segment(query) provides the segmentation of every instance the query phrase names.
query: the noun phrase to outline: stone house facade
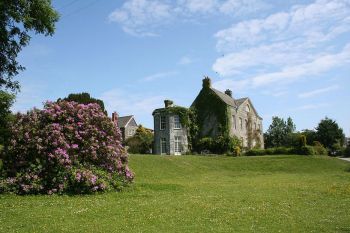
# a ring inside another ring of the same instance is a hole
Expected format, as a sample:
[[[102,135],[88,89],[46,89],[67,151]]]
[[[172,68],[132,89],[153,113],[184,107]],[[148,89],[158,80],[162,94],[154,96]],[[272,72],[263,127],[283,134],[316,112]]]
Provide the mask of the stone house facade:
[[[133,115],[126,116],[120,117],[118,115],[115,111],[113,114],[112,112],[112,120],[116,122],[117,122],[117,126],[118,126],[121,132],[122,136],[122,141],[125,142],[125,140],[135,135],[138,125]]]
[[[251,101],[248,97],[236,99],[233,98],[232,91],[228,89],[224,92],[222,92],[212,87],[210,78],[207,77],[203,80],[202,89],[190,107],[196,108],[198,112],[202,113],[199,118],[202,119],[201,136],[204,137],[215,137],[219,135],[223,135],[226,126],[229,135],[238,137],[242,142],[242,147],[257,147],[264,148],[262,119],[257,112]]]
[[[202,89],[190,107],[196,110],[199,123],[199,135],[201,138],[206,137],[215,137],[222,135],[237,136],[242,142],[242,148],[251,148],[255,147],[264,148],[263,130],[262,119],[257,112],[252,102],[248,97],[237,99],[233,98],[231,89],[224,92],[217,90],[211,86],[211,80],[207,77],[203,79]],[[153,113],[154,121],[154,154],[168,154],[173,155],[186,153],[188,150],[188,129],[181,126],[179,116],[167,110],[172,108],[172,102],[165,99],[165,108],[156,109]]]
[[[188,150],[188,140],[187,129],[181,125],[180,119],[179,115],[167,110],[169,110],[173,107],[171,101],[165,99],[165,107],[154,110],[153,114],[154,120],[154,154],[180,155],[186,153]]]

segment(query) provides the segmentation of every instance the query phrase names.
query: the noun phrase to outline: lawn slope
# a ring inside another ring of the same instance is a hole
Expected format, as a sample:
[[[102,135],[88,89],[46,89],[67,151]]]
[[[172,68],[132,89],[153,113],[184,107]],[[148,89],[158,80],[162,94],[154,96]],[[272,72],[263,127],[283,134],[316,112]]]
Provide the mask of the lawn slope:
[[[239,158],[188,156],[155,156],[133,155],[130,159],[130,165],[136,175],[135,183],[131,187],[120,193],[108,193],[100,195],[76,196],[28,196],[0,195],[0,232],[153,232],[350,232],[350,163],[326,157],[281,156],[267,157],[243,157]]]

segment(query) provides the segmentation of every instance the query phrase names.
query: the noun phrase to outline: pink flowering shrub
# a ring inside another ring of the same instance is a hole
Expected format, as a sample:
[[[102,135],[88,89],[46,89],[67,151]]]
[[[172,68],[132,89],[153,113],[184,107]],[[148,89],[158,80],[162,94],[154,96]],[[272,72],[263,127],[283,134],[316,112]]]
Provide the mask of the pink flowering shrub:
[[[14,192],[22,194],[37,193],[61,193],[65,192],[80,193],[88,193],[115,189],[119,189],[133,180],[133,174],[127,166],[127,156],[121,144],[121,137],[119,129],[101,110],[99,104],[90,104],[86,105],[73,102],[60,101],[46,103],[43,110],[34,109],[25,114],[17,114],[16,119],[11,129],[12,135],[3,157],[3,177],[0,182],[0,192]]]

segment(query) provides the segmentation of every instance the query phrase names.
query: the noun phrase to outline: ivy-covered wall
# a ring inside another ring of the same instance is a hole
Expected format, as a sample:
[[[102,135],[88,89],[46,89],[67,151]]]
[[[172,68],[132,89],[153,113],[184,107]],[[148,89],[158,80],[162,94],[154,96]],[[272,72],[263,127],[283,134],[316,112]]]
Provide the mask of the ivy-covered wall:
[[[199,137],[215,137],[221,135],[228,135],[230,131],[230,119],[231,111],[230,107],[219,98],[213,90],[209,87],[204,86],[197,97],[193,103],[191,107],[196,112],[197,116],[197,122],[199,130]]]

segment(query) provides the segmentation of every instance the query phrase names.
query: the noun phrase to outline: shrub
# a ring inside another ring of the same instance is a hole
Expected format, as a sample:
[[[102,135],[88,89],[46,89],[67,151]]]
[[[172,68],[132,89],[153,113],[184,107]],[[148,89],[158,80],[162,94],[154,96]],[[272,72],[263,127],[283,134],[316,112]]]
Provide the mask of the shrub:
[[[299,154],[304,155],[315,155],[315,151],[313,147],[311,146],[304,146],[300,148],[299,149]]]
[[[328,155],[328,151],[327,150],[320,142],[316,141],[314,141],[313,149],[314,149],[316,155]]]
[[[151,153],[153,144],[153,134],[150,130],[145,128],[141,125],[137,128],[135,135],[131,137],[126,140],[125,145],[129,147],[128,152],[135,154],[139,154],[139,153],[143,154],[147,154]]]
[[[266,155],[266,150],[262,149],[253,149],[246,151],[245,155],[248,156],[253,156]]]
[[[348,145],[344,151],[343,156],[346,157],[350,157],[350,146]]]
[[[17,114],[16,119],[11,129],[12,134],[3,159],[4,178],[0,181],[0,191],[7,191],[22,194],[49,193],[47,194],[68,192],[79,193],[88,193],[119,188],[132,181],[133,175],[127,165],[127,156],[120,142],[121,138],[118,128],[103,112],[98,104],[80,104],[73,102],[60,101],[56,103],[47,102],[42,110],[35,109],[25,114]]]
[[[235,148],[241,144],[240,140],[236,137],[231,137],[227,135],[223,136],[222,135],[215,138],[206,137],[199,140],[196,146],[196,148],[198,152],[207,151],[218,154],[223,154],[228,153],[226,154],[231,154],[234,152]]]
[[[299,140],[299,148],[301,148],[306,147],[307,143],[306,145],[306,136],[304,135],[300,135]]]
[[[233,156],[241,156],[241,150],[239,146],[235,146],[233,153]]]

